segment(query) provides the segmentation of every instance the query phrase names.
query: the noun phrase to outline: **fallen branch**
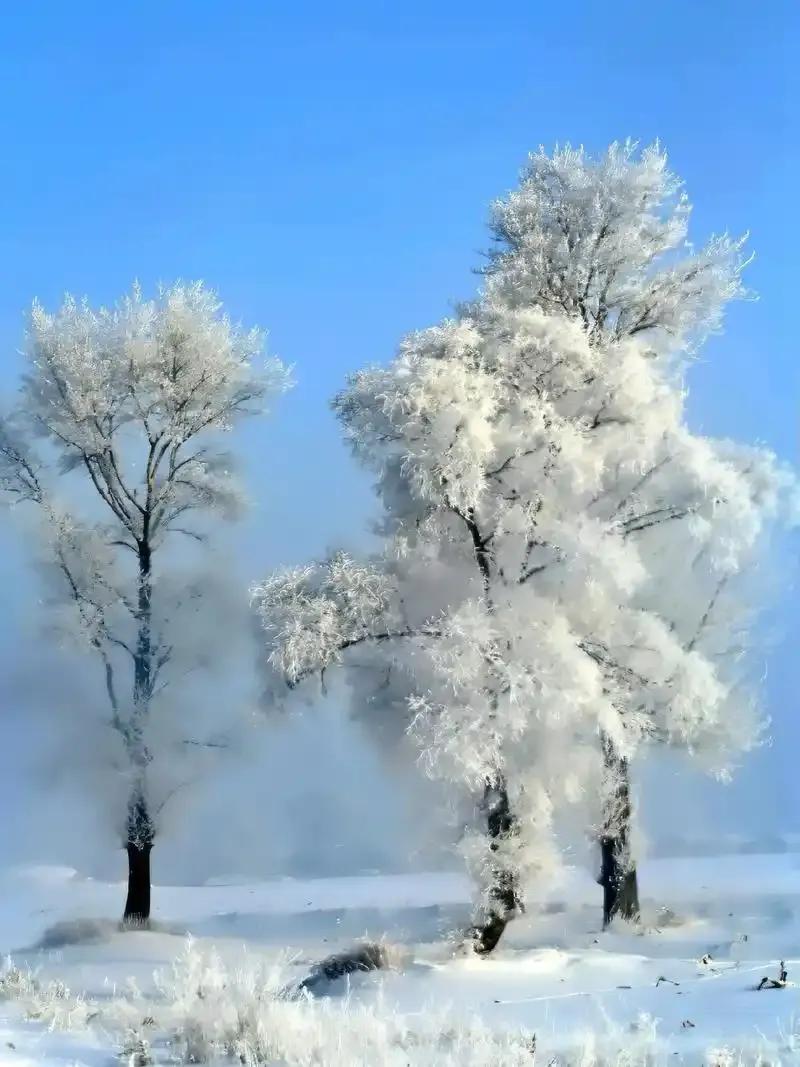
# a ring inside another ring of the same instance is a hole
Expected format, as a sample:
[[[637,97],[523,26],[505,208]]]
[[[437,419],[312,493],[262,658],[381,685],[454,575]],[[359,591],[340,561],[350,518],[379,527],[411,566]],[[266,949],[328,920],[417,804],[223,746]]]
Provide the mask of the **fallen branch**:
[[[368,942],[346,951],[332,955],[314,965],[309,974],[297,987],[298,991],[314,994],[316,990],[337,979],[357,973],[390,968],[396,961],[397,953],[391,951],[385,944]]]
[[[788,981],[788,973],[785,967],[784,961],[780,962],[779,976],[777,980],[767,977],[763,977],[756,990],[759,991],[765,988],[770,989],[781,989],[786,988]]]

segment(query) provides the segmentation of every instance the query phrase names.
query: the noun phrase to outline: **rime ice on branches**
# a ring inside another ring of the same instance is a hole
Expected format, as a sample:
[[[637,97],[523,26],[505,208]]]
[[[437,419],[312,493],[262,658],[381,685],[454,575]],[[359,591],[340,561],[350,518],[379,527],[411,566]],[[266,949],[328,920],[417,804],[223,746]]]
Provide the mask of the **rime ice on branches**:
[[[46,558],[58,589],[54,610],[63,631],[79,637],[101,663],[111,725],[120,743],[128,794],[121,829],[129,861],[129,889],[124,918],[133,923],[147,921],[150,907],[150,853],[157,830],[157,806],[152,795],[152,764],[170,742],[164,714],[175,707],[177,693],[167,689],[170,678],[219,655],[219,650],[199,646],[194,623],[212,582],[192,580],[159,562],[171,539],[206,540],[209,516],[234,517],[242,504],[231,456],[220,447],[219,437],[243,418],[263,410],[268,398],[288,386],[288,373],[278,360],[261,358],[263,338],[257,330],[243,331],[227,318],[215,294],[199,282],[162,288],[154,299],[145,299],[137,287],[114,307],[95,309],[70,297],[53,313],[34,303],[27,336],[27,366],[18,413],[0,425],[0,492],[12,502],[37,505],[47,539]],[[42,459],[37,459],[30,444],[34,437],[43,439]],[[56,473],[73,475],[56,487]],[[62,501],[72,489],[69,508]],[[163,762],[176,763],[174,751]],[[76,475],[85,484],[76,490]]]
[[[475,824],[463,844],[482,891],[475,947],[489,952],[523,902],[524,884],[548,877],[558,862],[553,813],[563,804],[582,802],[602,852],[605,921],[637,915],[629,765],[645,744],[664,743],[687,749],[722,771],[759,736],[760,720],[743,653],[754,594],[750,583],[770,530],[793,494],[793,479],[768,451],[694,434],[684,417],[685,378],[697,345],[721,324],[726,302],[741,295],[742,242],[721,236],[698,253],[685,243],[690,208],[661,151],[625,144],[596,159],[570,148],[532,155],[518,188],[495,206],[492,217],[497,246],[490,255],[485,286],[455,317],[404,338],[392,362],[356,373],[333,404],[358,460],[373,472],[382,509],[383,552],[363,563],[340,557],[271,578],[254,592],[277,685],[340,663],[376,715],[403,695],[406,720],[426,771],[475,797]]]

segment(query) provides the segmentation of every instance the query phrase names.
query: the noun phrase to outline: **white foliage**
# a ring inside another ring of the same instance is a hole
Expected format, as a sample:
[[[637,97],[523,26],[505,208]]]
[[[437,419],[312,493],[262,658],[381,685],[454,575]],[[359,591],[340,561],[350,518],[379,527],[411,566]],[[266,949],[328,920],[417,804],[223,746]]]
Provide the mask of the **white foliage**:
[[[583,798],[599,774],[600,733],[628,760],[647,740],[682,745],[721,770],[758,738],[761,726],[740,665],[747,645],[748,595],[741,576],[753,572],[775,522],[796,510],[794,477],[768,451],[698,436],[684,422],[684,376],[689,348],[720,323],[725,302],[741,293],[739,242],[719,238],[698,254],[685,247],[689,207],[660,150],[614,145],[597,161],[571,148],[533,155],[518,189],[494,208],[494,228],[501,245],[493,257],[484,294],[452,319],[405,338],[391,364],[356,373],[334,405],[357,457],[377,475],[387,547],[373,562],[390,590],[378,605],[365,587],[360,610],[342,602],[326,578],[328,565],[272,577],[258,593],[271,663],[292,682],[339,659],[372,671],[376,706],[388,668],[408,679],[411,728],[427,771],[474,792],[502,781],[520,825],[478,862],[528,872],[552,866],[552,809]]]
[[[547,311],[580,319],[591,337],[616,338],[645,335],[647,343],[674,349],[719,328],[726,302],[743,294],[741,280],[743,240],[718,235],[698,252],[686,242],[691,208],[679,180],[668,168],[666,154],[657,143],[639,152],[636,142],[614,143],[595,160],[583,149],[567,145],[549,154],[542,148],[530,156],[518,188],[493,206],[492,227],[500,246],[491,256],[489,298],[525,305],[534,303]]]
[[[97,1001],[73,992],[57,980],[43,986],[28,972],[18,971],[9,961],[0,973],[0,1000],[16,1002],[29,1019],[54,1030],[92,1031],[96,1041],[119,1048],[119,1061],[127,1067],[143,1067],[147,1064],[241,1064],[250,1067],[439,1067],[527,1067],[541,1060],[556,1067],[664,1067],[679,1058],[675,1041],[660,1035],[657,1020],[643,1012],[627,1025],[607,1019],[600,1028],[581,1027],[536,1036],[522,1029],[502,1029],[450,1009],[429,1007],[405,1016],[381,997],[370,1003],[359,1003],[355,997],[297,998],[288,995],[291,962],[287,957],[268,965],[249,958],[228,969],[213,952],[200,952],[190,941],[169,970],[156,975],[156,995],[143,995],[132,980]],[[704,1062],[710,1067],[796,1063],[797,1035],[789,1032],[778,1044],[755,1034],[745,1048],[711,1047],[704,1054],[693,1045],[685,1052],[692,1062]]]
[[[0,1001],[11,1000],[23,1003],[28,1018],[40,1022],[52,1030],[67,1030],[85,1028],[96,1016],[97,1012],[92,1002],[84,996],[73,994],[63,982],[57,981],[42,982],[28,969],[19,969],[7,956],[0,971]]]
[[[343,651],[367,638],[375,639],[380,628],[391,627],[394,620],[391,610],[391,584],[387,576],[374,567],[357,563],[344,553],[339,553],[323,564],[304,566],[273,576],[254,588],[251,595],[272,649],[270,660],[273,667],[292,684],[309,672],[321,670],[340,658]]]
[[[154,536],[186,512],[200,508],[229,508],[231,482],[228,457],[203,448],[187,453],[186,446],[201,434],[229,430],[239,417],[262,407],[269,396],[288,387],[288,372],[278,360],[259,360],[263,340],[258,331],[241,331],[222,312],[217,296],[201,283],[178,284],[162,289],[154,300],[145,300],[138,286],[115,307],[96,309],[69,296],[54,314],[35,303],[31,314],[27,350],[30,369],[25,381],[26,408],[35,426],[57,446],[67,467],[84,466],[112,514],[133,538],[142,534],[143,506],[151,504],[149,535]]]
[[[54,313],[35,303],[30,316],[26,350],[28,364],[18,411],[0,423],[0,494],[7,502],[37,504],[44,542],[43,556],[53,591],[48,620],[58,632],[82,644],[99,657],[109,705],[109,721],[122,744],[131,784],[128,818],[142,799],[155,808],[144,779],[166,732],[152,728],[152,710],[164,711],[163,689],[170,679],[212,662],[220,647],[199,639],[198,614],[204,598],[206,612],[224,610],[210,575],[176,565],[164,552],[167,541],[180,537],[205,542],[210,518],[235,518],[243,505],[233,460],[218,440],[241,419],[264,409],[269,399],[289,386],[289,372],[277,359],[263,359],[261,332],[241,330],[224,314],[217,296],[200,282],[162,287],[153,299],[145,299],[138,286],[112,308],[97,308],[68,296]],[[42,459],[35,458],[30,441],[37,435],[44,440]]]
[[[190,941],[169,970],[156,975],[157,998],[143,997],[132,982],[123,994],[97,1003],[75,996],[59,985],[60,995],[43,994],[35,980],[19,981],[11,969],[7,992],[0,974],[0,997],[14,997],[24,1006],[29,1017],[64,1028],[83,1029],[88,1022],[119,1041],[126,1063],[237,1063],[252,1067],[313,1067],[338,1064],[366,1067],[382,1064],[391,1067],[494,1067],[498,1062],[511,1067],[529,1067],[532,1037],[523,1030],[496,1033],[479,1019],[454,1022],[446,1011],[428,1012],[412,1017],[400,1014],[386,1004],[360,1005],[347,998],[314,998],[290,995],[288,957],[271,964],[248,961],[229,971],[215,954],[199,952]],[[61,1004],[57,1012],[44,1013],[39,1006],[44,996]],[[147,1037],[141,1035],[142,1019],[148,1020]]]

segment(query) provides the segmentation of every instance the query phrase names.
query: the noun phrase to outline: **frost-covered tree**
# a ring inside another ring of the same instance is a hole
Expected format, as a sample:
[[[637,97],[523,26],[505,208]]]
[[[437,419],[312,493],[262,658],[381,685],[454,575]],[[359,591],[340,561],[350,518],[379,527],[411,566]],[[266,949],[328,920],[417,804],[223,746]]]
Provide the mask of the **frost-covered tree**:
[[[601,809],[592,818],[602,847],[606,918],[638,911],[630,836],[629,762],[646,742],[663,742],[690,748],[721,769],[759,735],[759,716],[740,667],[748,604],[741,575],[751,572],[791,480],[768,452],[694,435],[684,422],[684,378],[689,350],[720,321],[724,302],[740,293],[740,243],[721,238],[699,253],[681,248],[689,209],[657,148],[638,155],[629,144],[595,161],[572,149],[533,156],[519,189],[495,208],[495,230],[502,243],[492,257],[485,292],[445,323],[406,338],[391,365],[358,372],[334,404],[358,458],[375,472],[384,514],[382,555],[361,564],[343,556],[271,577],[254,591],[276,680],[294,684],[339,662],[376,713],[404,696],[424,767],[477,798],[475,828],[463,841],[483,892],[475,948],[490,952],[523,902],[523,886],[558,863],[553,816],[559,805],[602,795]]]
[[[124,918],[132,923],[148,918],[150,907],[150,854],[157,830],[157,815],[147,776],[159,744],[164,744],[166,711],[181,699],[166,683],[198,661],[219,656],[219,649],[202,648],[191,620],[201,611],[207,582],[188,579],[168,550],[172,539],[206,540],[210,515],[236,516],[241,500],[232,457],[220,448],[220,436],[244,417],[262,411],[267,398],[288,385],[287,371],[278,360],[261,358],[262,334],[239,329],[224,315],[216,295],[199,282],[162,288],[154,299],[145,299],[137,287],[114,307],[97,309],[68,297],[54,314],[34,304],[27,337],[27,368],[17,409],[0,427],[0,490],[8,501],[36,505],[46,538],[45,560],[57,581],[59,596],[53,605],[63,627],[77,633],[101,663],[111,724],[122,749],[128,786],[122,830],[130,870]],[[31,445],[40,439],[39,459]]]
[[[594,346],[636,337],[653,356],[672,366],[679,384],[697,347],[721,326],[726,304],[747,294],[741,284],[744,239],[717,235],[698,251],[687,240],[691,208],[679,178],[669,170],[665,153],[657,143],[639,152],[635,142],[615,143],[598,159],[568,145],[549,156],[542,148],[530,157],[518,188],[493,205],[491,224],[496,244],[490,253],[485,299],[500,306],[537,307],[580,323]],[[598,828],[602,857],[600,881],[604,889],[605,923],[618,911],[629,919],[639,913],[636,871],[630,849],[631,795],[627,759],[603,736],[605,809]],[[657,565],[668,558],[654,526],[692,518],[694,513],[679,500],[649,517],[641,530],[650,556],[651,592],[657,589],[671,619],[677,610],[669,595],[675,580],[695,586],[698,568],[690,545],[683,556],[673,529],[667,543],[677,546],[666,568]],[[702,640],[708,643],[719,620],[733,610],[731,575],[707,592],[708,609],[702,615],[702,632],[689,637],[693,648]],[[632,488],[623,471],[618,483],[606,478],[606,501],[596,500],[596,508],[622,508],[639,489],[638,481]],[[739,578],[739,600],[752,601],[753,588],[745,594]],[[659,466],[642,472],[646,481],[659,473]],[[665,493],[660,503],[669,505],[672,499]],[[600,410],[596,418],[604,422],[607,413]]]
[[[691,207],[680,180],[668,168],[666,154],[657,143],[639,152],[635,142],[614,143],[599,159],[589,156],[583,148],[559,147],[549,156],[543,148],[531,155],[518,187],[492,206],[491,227],[496,244],[489,254],[487,297],[505,306],[538,308],[579,322],[594,343],[638,337],[660,352],[688,353],[721,324],[726,303],[744,294],[741,283],[743,238],[715,237],[699,252],[687,240]]]

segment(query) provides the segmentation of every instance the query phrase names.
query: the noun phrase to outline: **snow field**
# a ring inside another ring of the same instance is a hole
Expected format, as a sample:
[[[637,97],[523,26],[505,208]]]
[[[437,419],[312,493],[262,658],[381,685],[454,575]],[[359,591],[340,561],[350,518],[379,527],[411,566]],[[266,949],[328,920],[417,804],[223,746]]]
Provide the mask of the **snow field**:
[[[800,855],[650,861],[643,868],[645,928],[600,934],[597,888],[585,872],[571,870],[552,898],[530,906],[528,915],[511,926],[502,947],[487,960],[464,953],[456,933],[469,915],[468,885],[464,877],[445,873],[156,888],[153,930],[122,933],[113,918],[122,900],[121,886],[81,878],[67,869],[42,868],[10,872],[3,877],[0,937],[14,964],[6,964],[0,1012],[0,1064],[51,1067],[97,1067],[117,1062],[158,1063],[487,1065],[531,1063],[536,1036],[536,1061],[576,1064],[637,1063],[800,1063],[800,1005],[795,988],[755,991],[758,981],[786,959],[790,981],[800,973]],[[314,998],[287,999],[286,992],[316,961],[365,937],[382,938],[405,949],[401,968],[338,979]],[[666,912],[647,898],[655,886]]]

